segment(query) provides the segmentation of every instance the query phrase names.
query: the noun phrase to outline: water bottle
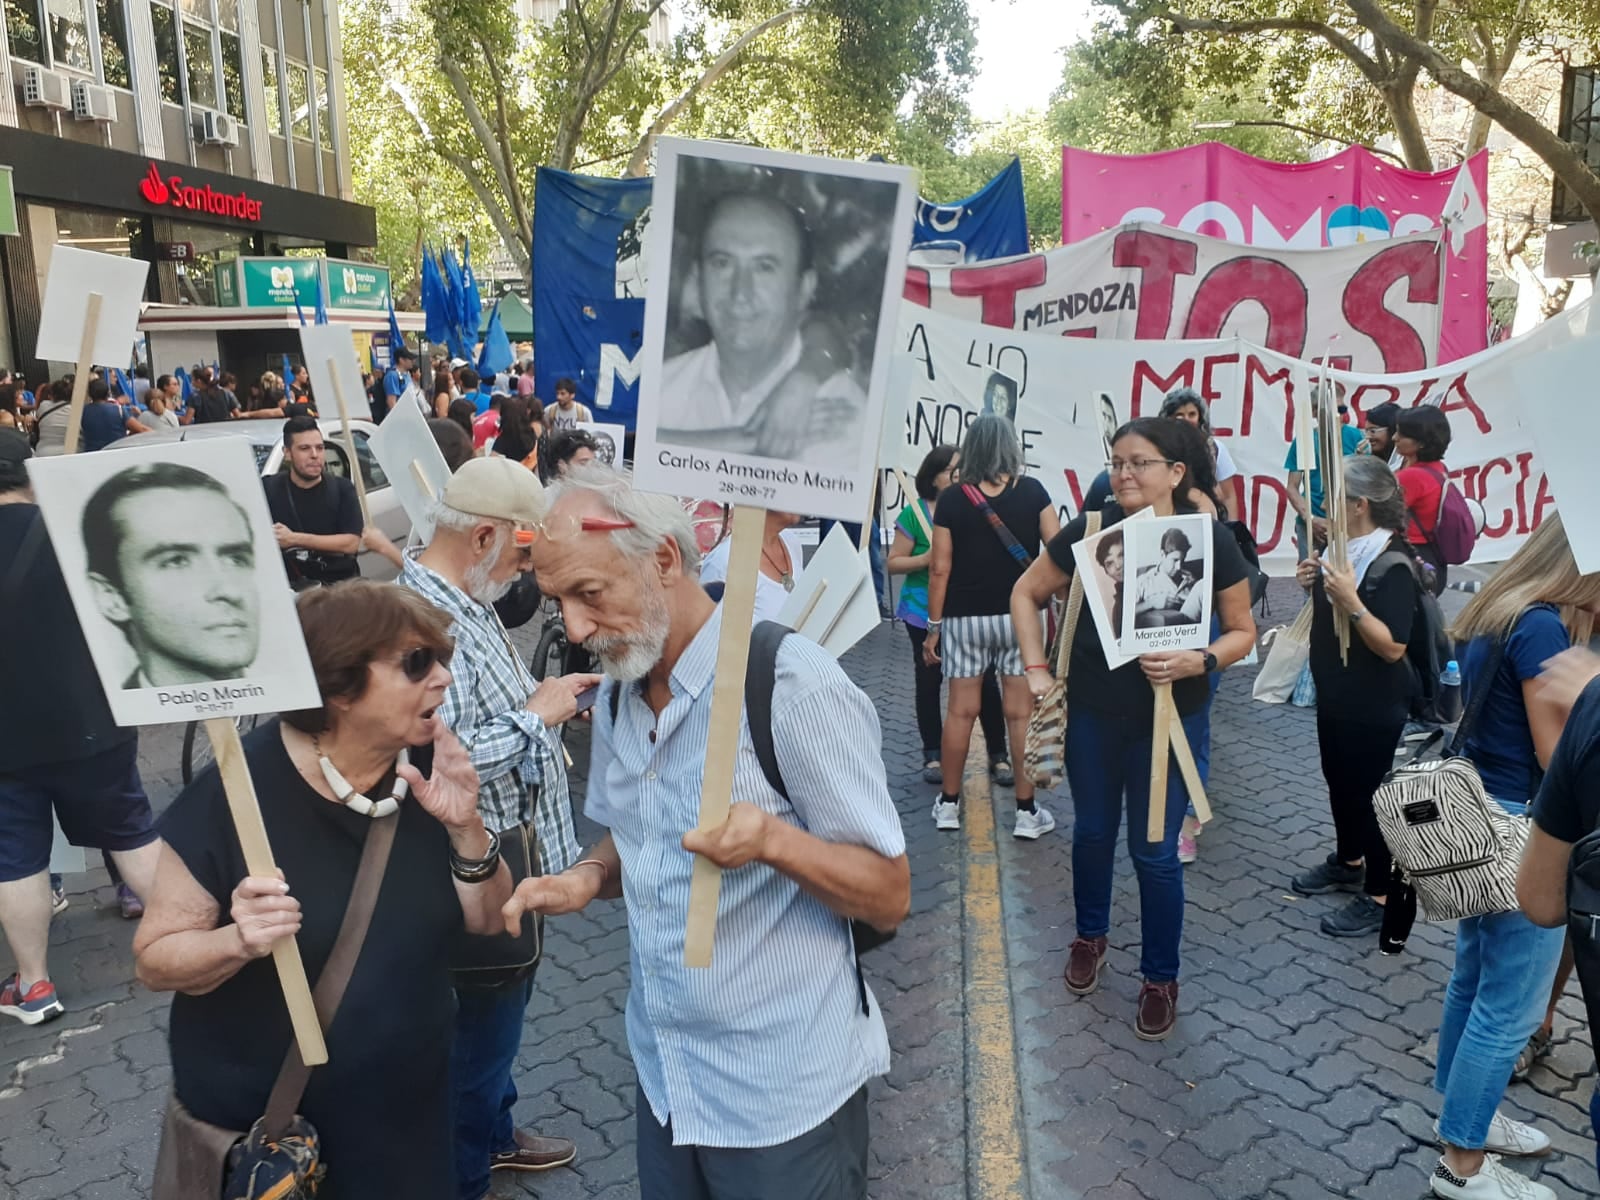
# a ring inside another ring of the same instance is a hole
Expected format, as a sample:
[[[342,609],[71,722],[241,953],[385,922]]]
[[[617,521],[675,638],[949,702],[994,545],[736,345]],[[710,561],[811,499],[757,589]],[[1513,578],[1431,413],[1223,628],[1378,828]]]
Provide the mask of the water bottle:
[[[1462,677],[1457,661],[1451,659],[1440,674],[1437,707],[1440,716],[1446,724],[1458,721],[1462,714]]]

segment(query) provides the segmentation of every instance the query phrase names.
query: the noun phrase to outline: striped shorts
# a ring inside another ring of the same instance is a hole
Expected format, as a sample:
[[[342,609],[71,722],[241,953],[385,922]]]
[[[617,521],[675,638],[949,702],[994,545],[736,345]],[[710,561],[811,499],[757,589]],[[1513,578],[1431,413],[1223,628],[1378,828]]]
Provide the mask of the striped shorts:
[[[946,678],[969,678],[982,676],[991,665],[1000,676],[1019,676],[1025,673],[1010,614],[954,617],[942,621],[940,655]]]

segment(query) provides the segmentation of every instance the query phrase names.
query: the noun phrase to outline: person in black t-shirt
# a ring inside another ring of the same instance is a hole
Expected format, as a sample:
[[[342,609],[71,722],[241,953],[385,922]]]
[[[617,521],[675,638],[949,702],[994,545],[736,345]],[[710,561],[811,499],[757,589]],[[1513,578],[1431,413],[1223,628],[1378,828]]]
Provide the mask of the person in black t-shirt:
[[[1169,769],[1164,836],[1159,843],[1146,840],[1155,684],[1168,684],[1191,747],[1197,742],[1209,693],[1208,676],[1246,656],[1256,639],[1244,559],[1231,532],[1212,520],[1212,571],[1196,585],[1211,588],[1222,633],[1207,649],[1144,654],[1135,662],[1111,668],[1093,621],[1086,614],[1078,621],[1070,655],[1066,763],[1075,809],[1072,861],[1077,932],[1064,973],[1067,989],[1082,996],[1096,990],[1107,949],[1116,837],[1126,801],[1128,849],[1140,884],[1142,939],[1140,991],[1135,1030],[1142,1040],[1166,1038],[1176,1021],[1184,885],[1177,845],[1189,798],[1177,766]],[[1101,510],[1107,528],[1148,506],[1159,516],[1198,511],[1194,474],[1187,465],[1208,453],[1197,431],[1184,422],[1148,417],[1124,425],[1113,438],[1110,476],[1117,500]],[[1082,512],[1063,528],[1013,588],[1010,608],[1033,696],[1042,697],[1052,684],[1039,612],[1076,572],[1073,548],[1085,536],[1088,516]]]
[[[1025,745],[1028,716],[1032,707],[1023,678],[1024,666],[1010,618],[1010,590],[1042,543],[1055,535],[1060,525],[1053,501],[1039,481],[1023,476],[1023,453],[1012,423],[1003,417],[982,414],[971,424],[960,447],[960,482],[946,489],[935,503],[923,658],[928,665],[941,664],[950,685],[941,745],[942,788],[932,811],[938,829],[958,829],[961,781],[974,723],[981,709],[983,676],[992,668],[1001,679],[1002,703],[1013,749]],[[1054,828],[1053,816],[1034,802],[1034,783],[1021,770],[1013,774],[1017,809],[1014,837],[1036,839]]]
[[[361,545],[362,517],[354,485],[349,480],[327,474],[325,467],[326,446],[317,421],[305,415],[288,419],[284,424],[285,470],[265,481],[265,490],[278,544],[283,552],[291,583],[296,587],[333,583],[356,577],[360,572],[355,556]]]
[[[137,730],[115,725],[59,565],[30,488],[24,464],[31,452],[25,438],[11,430],[0,434],[0,611],[27,615],[17,634],[0,639],[0,690],[13,710],[44,714],[44,719],[15,724],[0,741],[0,884],[0,924],[17,969],[0,982],[0,1013],[31,1025],[58,1017],[64,1011],[48,972],[47,953],[52,901],[48,866],[52,842],[52,811],[71,844],[108,850],[129,885],[142,897],[150,893],[160,852],[153,816],[137,770]]]
[[[1419,588],[1417,566],[1405,543],[1405,498],[1388,466],[1367,454],[1347,458],[1345,466],[1349,566],[1338,573],[1314,556],[1299,564],[1296,578],[1310,591],[1314,607],[1309,662],[1318,693],[1317,720],[1319,748],[1337,840],[1334,854],[1292,880],[1294,890],[1303,895],[1359,891],[1343,909],[1323,916],[1320,928],[1331,937],[1374,936],[1380,929],[1393,865],[1373,808],[1373,795],[1393,765],[1393,755],[1406,721],[1412,683],[1406,654]],[[1351,616],[1348,664],[1340,660],[1334,605]]]
[[[235,393],[217,384],[212,368],[203,366],[196,369],[193,377],[194,391],[190,406],[194,411],[193,423],[212,423],[231,420],[240,413],[240,405]]]

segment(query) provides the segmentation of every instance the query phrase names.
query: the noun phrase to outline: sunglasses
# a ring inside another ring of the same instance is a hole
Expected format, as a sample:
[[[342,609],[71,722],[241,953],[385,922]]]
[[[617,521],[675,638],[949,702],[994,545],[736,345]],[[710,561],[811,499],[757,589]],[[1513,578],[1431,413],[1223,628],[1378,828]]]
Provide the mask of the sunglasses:
[[[635,523],[629,520],[596,516],[577,516],[569,515],[515,529],[513,536],[514,543],[520,547],[530,547],[540,541],[558,542],[588,532],[612,532],[635,527]]]
[[[429,675],[436,664],[448,666],[453,653],[453,648],[440,653],[430,646],[418,646],[402,653],[396,661],[402,672],[410,682],[415,684],[423,682]]]

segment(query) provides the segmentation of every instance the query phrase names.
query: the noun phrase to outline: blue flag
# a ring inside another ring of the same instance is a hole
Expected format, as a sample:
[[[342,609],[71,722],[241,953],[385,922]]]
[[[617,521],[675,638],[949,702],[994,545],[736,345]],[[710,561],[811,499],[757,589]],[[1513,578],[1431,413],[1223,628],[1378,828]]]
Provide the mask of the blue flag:
[[[396,313],[391,295],[388,299],[389,332],[391,357],[400,351],[407,348],[404,337],[398,325]]]
[[[174,372],[174,376],[180,385],[180,393],[184,408],[187,408],[193,393],[192,383],[189,374],[183,367],[179,365]]]
[[[286,390],[293,378],[293,367],[289,354],[285,353],[282,356],[282,380]]]
[[[463,328],[461,320],[462,298],[465,288],[464,278],[453,250],[447,245],[443,251],[443,278],[446,294],[446,311],[449,328],[447,342],[452,357],[470,361],[472,356],[470,346],[476,342],[476,324],[469,330]]]
[[[483,302],[470,261],[470,237],[465,237],[463,247],[462,273],[461,316],[462,331],[469,342],[476,333],[482,318]]]
[[[317,276],[317,290],[314,317],[314,324],[321,326],[329,323],[326,301],[324,281],[320,270]]]
[[[133,393],[130,383],[121,368],[112,367],[112,373],[119,393],[124,399],[133,400]]]
[[[451,323],[449,316],[444,283],[436,260],[431,248],[425,247],[423,251],[421,274],[421,302],[425,319],[424,335],[429,342],[438,345],[446,344]]]
[[[958,254],[964,263],[1029,253],[1030,247],[1022,171],[1019,160],[1014,157],[1009,164],[976,193],[952,203],[940,204],[918,197],[912,245],[934,247]]]
[[[301,327],[305,327],[307,323],[305,315],[299,298],[298,289],[296,289],[294,299],[295,303],[295,307]]]
[[[487,325],[476,370],[482,380],[490,380],[498,373],[509,369],[514,361],[513,349],[501,322],[499,314],[500,303],[497,299]]]

